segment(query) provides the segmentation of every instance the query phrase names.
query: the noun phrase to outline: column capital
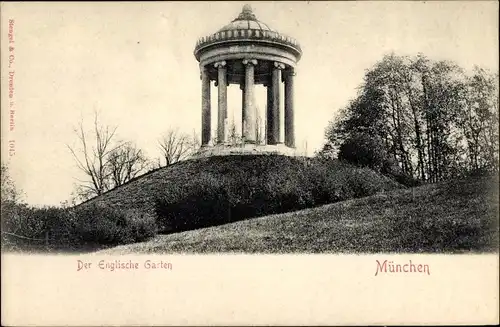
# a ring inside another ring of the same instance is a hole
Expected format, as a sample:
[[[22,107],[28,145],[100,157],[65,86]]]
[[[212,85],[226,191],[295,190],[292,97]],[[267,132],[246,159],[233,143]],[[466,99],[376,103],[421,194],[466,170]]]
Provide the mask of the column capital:
[[[217,68],[226,66],[226,61],[222,61],[214,63],[214,67]]]
[[[283,72],[285,76],[286,74],[287,78],[289,76],[295,76],[297,75],[296,71],[292,68],[288,69],[283,71],[285,72]]]
[[[274,62],[274,67],[278,69],[283,70],[285,69],[285,64],[278,62]]]
[[[241,62],[245,65],[252,65],[256,66],[258,62],[257,61],[256,59],[245,59]]]
[[[208,70],[207,66],[200,66],[199,69],[199,74],[200,80],[202,80],[204,75],[207,75],[208,74]]]
[[[289,81],[295,77],[296,75],[296,73],[293,68],[289,68],[282,71],[282,81],[285,82]]]

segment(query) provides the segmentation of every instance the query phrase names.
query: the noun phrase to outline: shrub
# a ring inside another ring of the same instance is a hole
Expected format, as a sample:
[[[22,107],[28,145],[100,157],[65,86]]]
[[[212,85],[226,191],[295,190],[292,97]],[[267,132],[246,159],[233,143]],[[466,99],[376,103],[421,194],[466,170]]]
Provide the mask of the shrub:
[[[26,244],[33,243],[33,239],[37,240],[36,242],[43,245],[43,241],[38,240],[43,235],[44,227],[40,221],[32,218],[32,210],[25,204],[21,204],[10,201],[2,201],[1,209],[2,229],[2,249],[18,249],[25,246]]]
[[[202,220],[201,217],[207,217],[214,223],[221,223],[227,221],[226,216],[228,213],[228,203],[224,188],[222,186],[222,181],[216,179],[211,176],[202,174],[196,181],[185,185],[173,185],[165,192],[163,196],[156,201],[156,212],[159,218],[159,228],[163,230],[167,229],[180,230],[187,230],[192,228],[205,226],[208,219]]]
[[[314,164],[312,166],[313,179],[315,183],[314,188],[316,204],[321,204],[335,202],[353,198],[371,195],[381,191],[386,191],[401,187],[398,183],[368,168],[361,167],[357,167],[343,161],[323,159],[313,159]]]
[[[44,235],[45,228],[45,222],[47,213],[47,209],[36,210],[25,204],[17,204],[13,202],[8,202],[6,203],[2,203],[2,232],[15,234],[17,235],[21,235],[27,238],[38,238]]]
[[[293,158],[281,156],[244,156],[227,158],[212,158],[204,170],[193,175],[183,183],[172,183],[157,197],[155,207],[160,231],[178,231],[221,224],[258,216],[291,211],[357,197],[370,195],[380,191],[400,187],[399,184],[366,168],[361,168],[337,161],[327,159]]]
[[[126,236],[126,222],[124,213],[116,211],[109,207],[85,206],[70,211],[70,218],[74,223],[74,228],[73,233],[77,238],[79,243],[86,244],[90,243],[105,244],[117,244],[124,243]]]
[[[156,235],[157,230],[156,223],[154,218],[138,211],[130,211],[119,210],[108,207],[90,205],[73,208],[60,208],[54,207],[36,208],[18,204],[2,203],[2,217],[3,245],[14,247],[22,247],[43,245],[73,247],[92,245],[107,245],[122,244],[141,241]]]
[[[386,160],[387,156],[382,143],[380,139],[374,136],[363,133],[356,133],[348,138],[340,147],[338,157],[340,160],[344,160],[353,164],[371,168],[379,171]]]
[[[401,184],[408,187],[413,187],[418,186],[422,184],[420,180],[413,177],[403,172],[402,170],[394,159],[388,157],[384,162],[381,168],[380,172]]]
[[[409,187],[415,187],[423,184],[420,180],[408,175],[409,174],[399,173],[400,174],[387,175],[393,178],[394,180],[403,185]]]
[[[362,133],[355,133],[340,146],[338,157],[339,159],[360,167],[367,167],[383,174],[403,185],[409,187],[417,186],[421,184],[419,180],[409,175],[402,172],[396,161],[388,155],[384,147],[380,138]]]
[[[130,210],[126,212],[126,218],[130,239],[134,242],[140,242],[149,239],[153,237],[157,234],[158,229],[156,223],[156,218],[148,214],[143,213],[138,210]]]
[[[72,233],[78,240],[82,244],[97,244],[104,245],[123,244],[142,241],[155,235],[157,229],[155,219],[147,214],[134,210],[120,210],[110,207],[90,205],[69,209],[70,222],[72,220]]]

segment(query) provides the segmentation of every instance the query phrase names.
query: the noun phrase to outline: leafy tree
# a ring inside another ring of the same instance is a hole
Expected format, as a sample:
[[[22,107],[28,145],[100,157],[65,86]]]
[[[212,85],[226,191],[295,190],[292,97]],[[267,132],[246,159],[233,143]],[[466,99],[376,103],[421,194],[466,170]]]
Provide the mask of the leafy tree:
[[[498,75],[494,75],[479,67],[475,67],[472,76],[468,76],[462,87],[460,94],[462,102],[461,110],[455,120],[457,127],[461,129],[466,148],[465,152],[468,158],[468,169],[472,171],[485,170],[498,170],[498,126],[499,122],[498,103]]]
[[[498,74],[492,74],[476,66],[472,75],[467,75],[462,68],[450,61],[434,61],[421,54],[413,57],[391,54],[385,56],[371,68],[367,70],[363,82],[359,88],[357,96],[348,103],[330,123],[325,132],[326,140],[324,148],[319,154],[323,156],[339,155],[356,163],[377,160],[364,150],[368,137],[376,139],[377,146],[382,147],[387,159],[397,164],[403,175],[423,181],[434,182],[473,171],[498,171]],[[365,159],[360,158],[361,153],[369,157]]]
[[[1,199],[2,203],[10,202],[13,203],[19,203],[22,197],[22,193],[16,188],[15,184],[10,176],[9,169],[6,163],[1,163],[1,170],[0,174],[1,180],[1,184],[0,188],[1,192]]]

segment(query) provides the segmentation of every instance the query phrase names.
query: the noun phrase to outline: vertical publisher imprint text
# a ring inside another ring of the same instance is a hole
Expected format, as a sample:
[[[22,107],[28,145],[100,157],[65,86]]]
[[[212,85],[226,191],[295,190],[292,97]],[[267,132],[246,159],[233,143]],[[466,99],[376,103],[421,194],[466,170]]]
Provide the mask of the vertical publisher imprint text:
[[[16,113],[15,100],[15,49],[14,45],[15,43],[15,35],[14,31],[15,21],[14,19],[9,19],[8,34],[9,51],[8,62],[8,94],[9,104],[8,108],[9,116],[9,132],[14,132],[15,128],[15,117]],[[16,152],[16,146],[15,139],[9,134],[8,146],[9,156],[14,156]]]

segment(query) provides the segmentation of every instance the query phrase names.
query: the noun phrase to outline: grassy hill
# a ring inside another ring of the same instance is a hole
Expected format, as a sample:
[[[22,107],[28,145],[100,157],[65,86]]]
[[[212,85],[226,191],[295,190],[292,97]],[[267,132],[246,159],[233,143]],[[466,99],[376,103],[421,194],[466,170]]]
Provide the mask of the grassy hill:
[[[499,232],[498,215],[499,206],[498,189],[498,178],[482,177],[438,184],[427,185],[410,189],[400,189],[362,198],[349,200],[294,212],[279,214],[213,227],[166,235],[160,235],[146,242],[120,246],[98,252],[104,254],[153,253],[201,253],[224,252],[247,253],[359,253],[386,252],[419,252],[432,253],[489,252],[498,251]]]
[[[149,173],[87,202],[83,206],[91,204],[124,210],[134,210],[136,215],[147,215],[155,218],[160,231],[179,231],[222,224],[269,214],[286,212],[373,194],[402,187],[400,184],[367,168],[361,168],[335,161],[271,155],[213,157],[182,162]]]
[[[339,161],[275,155],[247,155],[243,156],[221,156],[181,162],[165,168],[154,170],[104,194],[72,208],[62,208],[56,207],[38,208],[15,202],[2,202],[2,244],[15,251],[85,251],[96,248],[142,241],[153,237],[159,232],[176,232],[224,224],[267,215],[292,211],[374,194],[403,187],[395,181],[372,170],[353,166]]]

